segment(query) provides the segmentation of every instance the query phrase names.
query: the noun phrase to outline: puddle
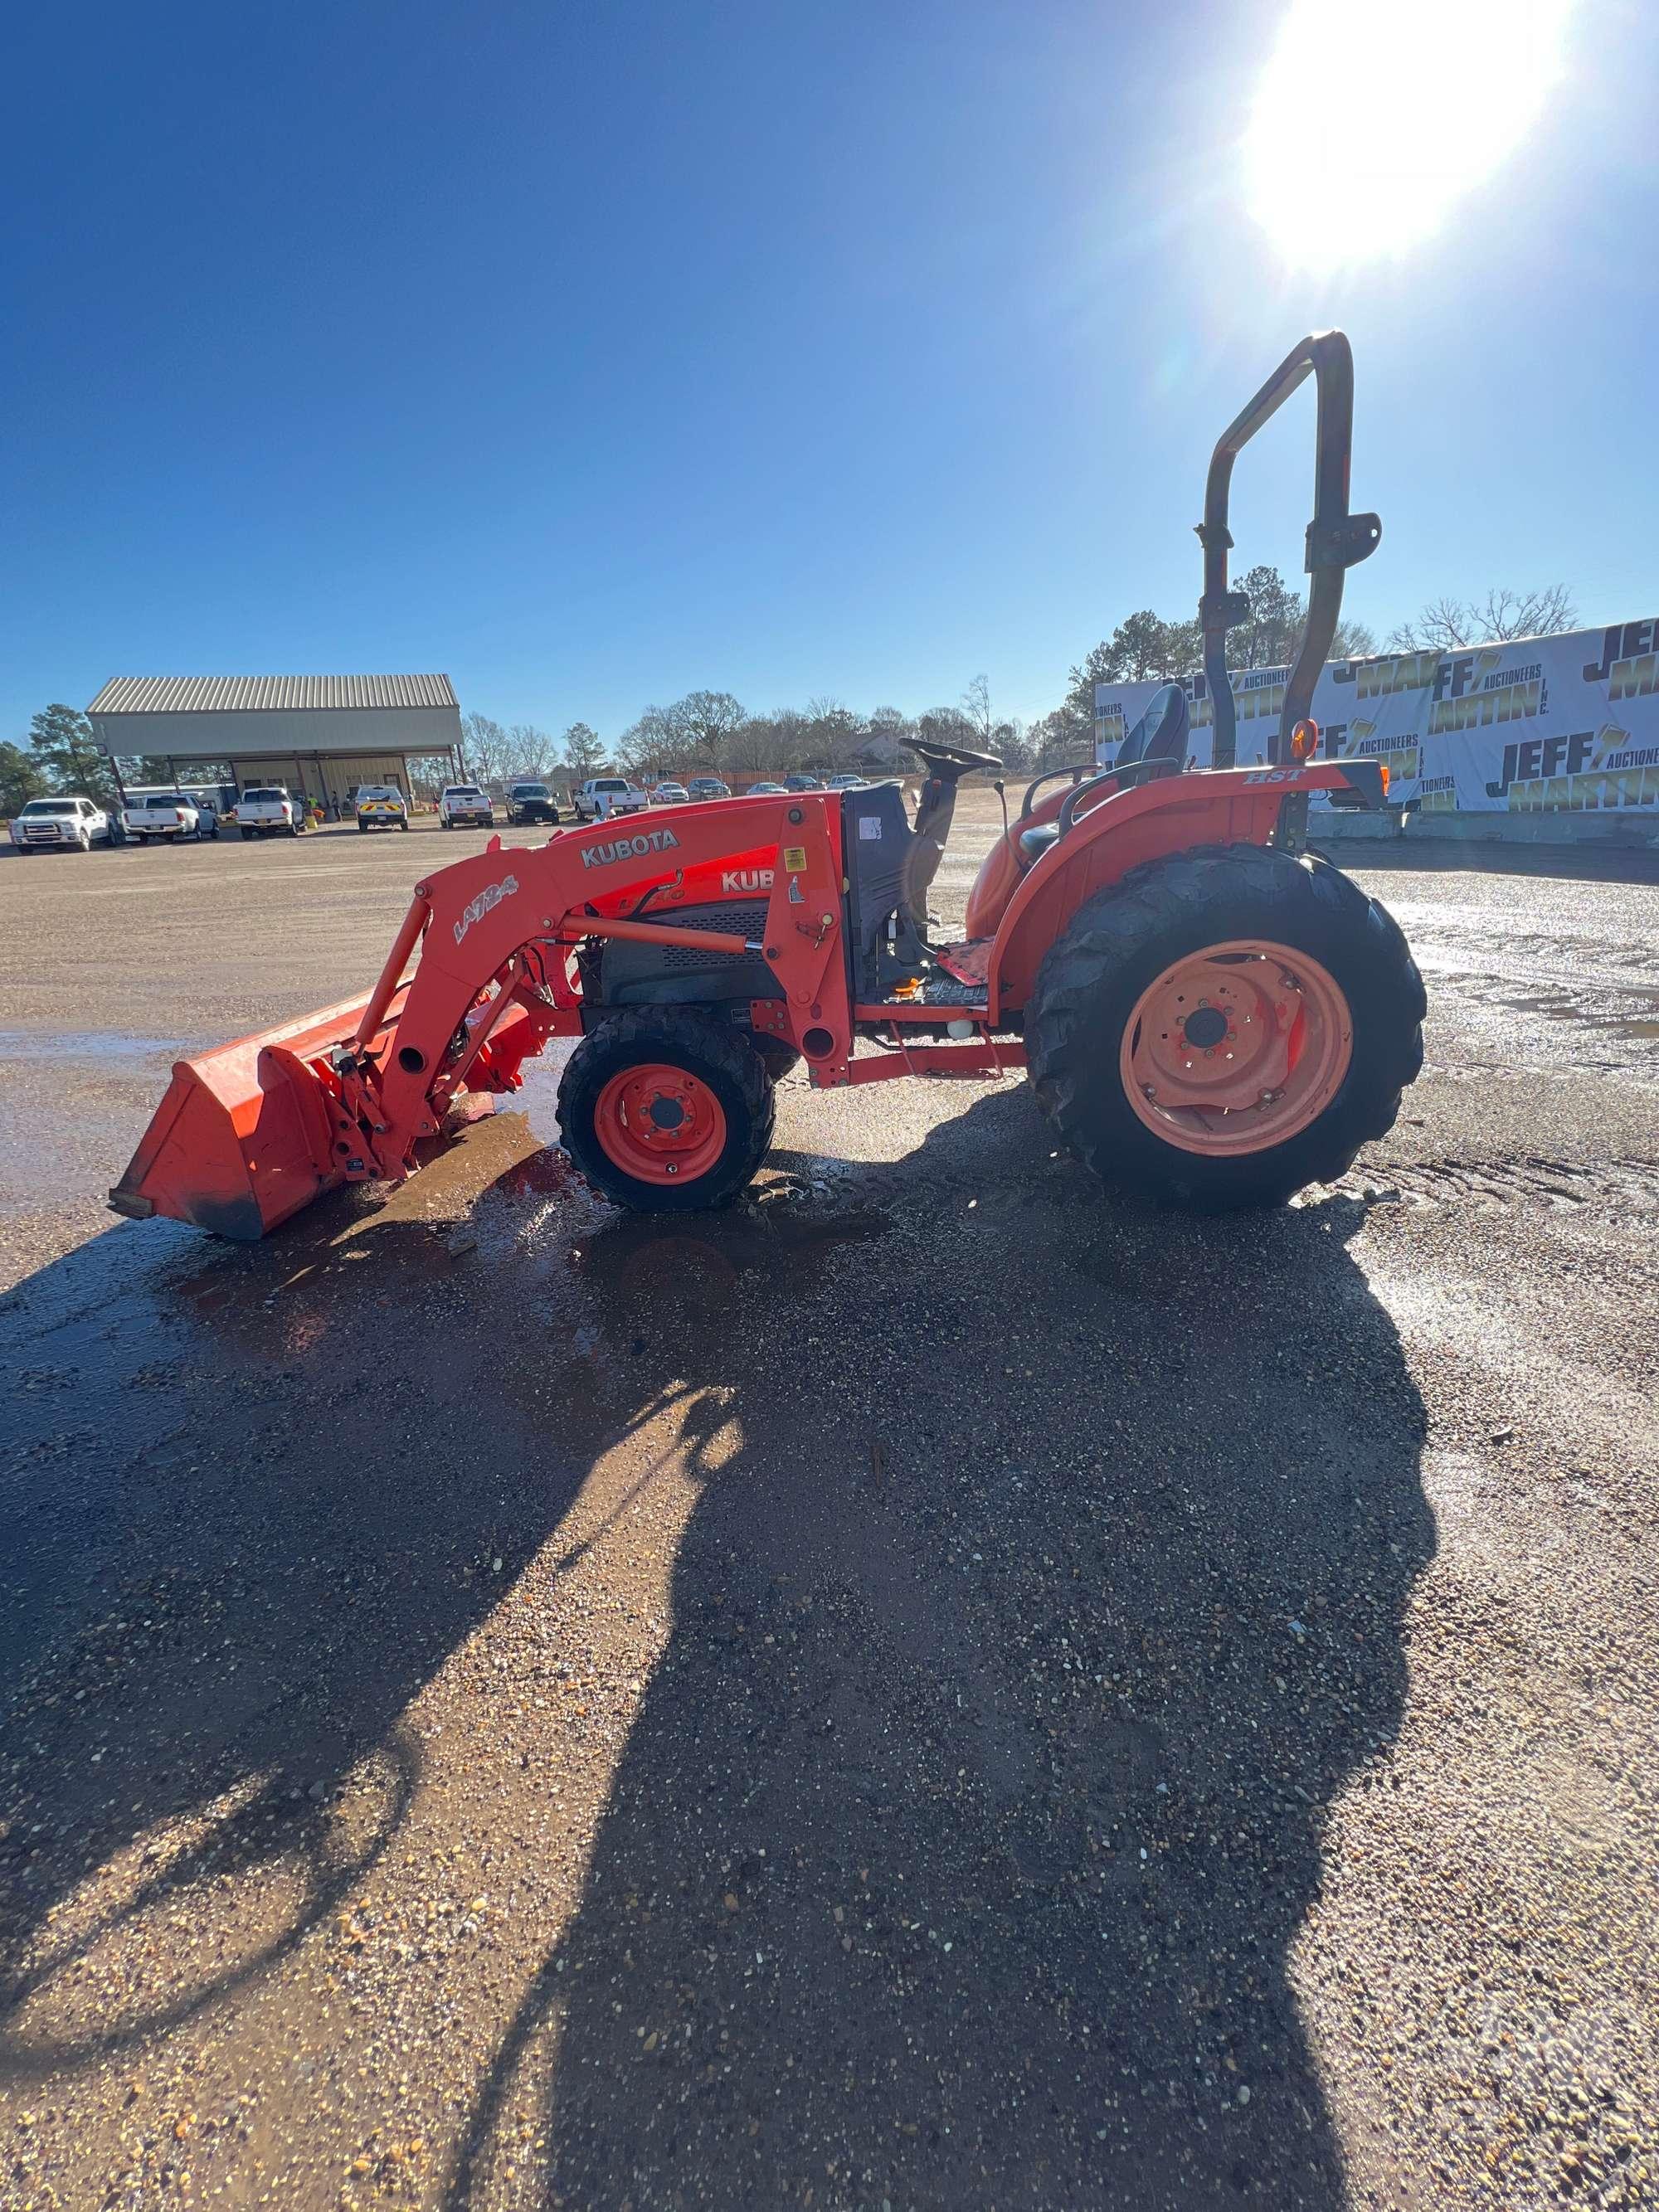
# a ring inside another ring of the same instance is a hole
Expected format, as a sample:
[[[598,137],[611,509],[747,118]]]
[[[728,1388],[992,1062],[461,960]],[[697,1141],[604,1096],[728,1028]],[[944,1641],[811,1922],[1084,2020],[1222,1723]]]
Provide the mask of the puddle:
[[[559,1083],[576,1039],[551,1039],[539,1054],[522,1064],[522,1086],[516,1091],[497,1097],[494,1103],[496,1115],[522,1115],[534,1136],[545,1146],[556,1147],[560,1134],[556,1101]]]

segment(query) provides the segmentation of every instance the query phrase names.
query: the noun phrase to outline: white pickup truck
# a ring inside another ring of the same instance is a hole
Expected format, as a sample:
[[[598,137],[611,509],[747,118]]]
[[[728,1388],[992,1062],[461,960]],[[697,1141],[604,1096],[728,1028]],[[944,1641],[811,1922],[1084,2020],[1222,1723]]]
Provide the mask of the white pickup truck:
[[[121,815],[127,840],[144,846],[154,841],[183,842],[212,836],[216,829],[216,817],[204,817],[187,793],[177,787],[129,792]]]
[[[295,838],[300,833],[300,809],[284,787],[276,786],[246,787],[240,796],[234,817],[239,836],[243,841],[276,834]]]
[[[651,803],[648,793],[633,787],[621,777],[601,777],[586,780],[574,795],[574,809],[578,820],[599,821],[629,813],[648,811]]]
[[[111,817],[90,799],[78,794],[29,799],[9,825],[10,840],[20,854],[52,849],[89,851],[94,842],[114,842]]]
[[[445,830],[461,826],[494,826],[493,804],[489,795],[477,784],[452,784],[442,787],[438,807],[439,826]]]

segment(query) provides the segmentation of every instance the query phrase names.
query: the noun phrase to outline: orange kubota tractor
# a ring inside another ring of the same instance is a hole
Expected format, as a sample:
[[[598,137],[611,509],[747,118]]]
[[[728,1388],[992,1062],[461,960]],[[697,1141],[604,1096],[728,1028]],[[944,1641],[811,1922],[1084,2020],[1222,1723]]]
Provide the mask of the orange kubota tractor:
[[[772,1139],[775,1078],[799,1058],[818,1087],[914,1075],[982,1077],[1027,1066],[1055,1130],[1106,1182],[1209,1208],[1271,1202],[1343,1173],[1362,1143],[1385,1133],[1420,1065],[1424,988],[1401,933],[1387,912],[1305,842],[1310,798],[1374,808],[1386,795],[1386,768],[1319,757],[1308,707],[1336,626],[1346,569],[1376,549],[1381,524],[1347,507],[1353,372],[1346,338],[1332,331],[1298,344],[1223,436],[1211,462],[1202,526],[1204,672],[1213,714],[1213,765],[1188,768],[1188,698],[1179,685],[1161,690],[1107,770],[1073,769],[1037,777],[978,876],[962,942],[931,942],[927,904],[963,775],[1001,768],[984,754],[918,744],[929,773],[913,824],[899,785],[720,799],[657,815],[566,828],[532,848],[489,847],[422,880],[374,989],[361,999],[184,1061],[110,1202],[125,1215],[168,1214],[234,1238],[255,1239],[334,1186],[405,1177],[552,1037],[577,1038],[558,1092],[562,1143],[586,1180],[623,1206],[675,1212],[719,1205],[753,1176]],[[1315,514],[1308,530],[1309,616],[1267,761],[1239,767],[1224,640],[1249,609],[1227,582],[1229,483],[1237,453],[1311,371],[1318,381]]]

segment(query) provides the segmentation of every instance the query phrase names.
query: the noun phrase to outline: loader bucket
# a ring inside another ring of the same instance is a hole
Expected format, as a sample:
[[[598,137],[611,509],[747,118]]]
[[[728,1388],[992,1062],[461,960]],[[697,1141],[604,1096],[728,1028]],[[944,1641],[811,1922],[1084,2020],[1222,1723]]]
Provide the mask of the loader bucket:
[[[115,1212],[139,1219],[162,1213],[235,1241],[256,1241],[362,1165],[337,1152],[325,1077],[327,1054],[352,1038],[368,1002],[366,995],[175,1063],[170,1086],[108,1202]]]

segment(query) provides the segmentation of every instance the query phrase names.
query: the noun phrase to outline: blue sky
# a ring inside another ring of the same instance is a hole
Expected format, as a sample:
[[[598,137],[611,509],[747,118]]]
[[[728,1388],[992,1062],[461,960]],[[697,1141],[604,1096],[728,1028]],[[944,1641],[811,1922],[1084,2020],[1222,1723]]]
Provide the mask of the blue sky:
[[[83,703],[112,673],[446,669],[466,707],[557,730],[578,717],[613,735],[646,703],[708,684],[761,708],[820,694],[915,710],[951,700],[982,669],[999,711],[1036,715],[1058,701],[1068,664],[1133,608],[1193,611],[1203,469],[1213,436],[1297,335],[1336,322],[1352,333],[1359,371],[1353,500],[1383,514],[1383,547],[1350,581],[1349,610],[1382,630],[1431,594],[1566,580],[1587,624],[1655,611],[1656,45],[1634,4],[1582,5],[1570,28],[1565,71],[1521,151],[1400,259],[1290,276],[1245,208],[1239,140],[1284,5],[859,4],[182,7],[163,5],[33,9],[14,50],[3,142],[12,237],[0,386],[11,480],[0,568],[5,736],[51,698]],[[1310,405],[1291,406],[1239,465],[1236,557],[1298,569],[1310,498]],[[1464,130],[1483,89],[1423,54],[1416,121]],[[1363,139],[1399,129],[1359,81],[1330,86]]]

